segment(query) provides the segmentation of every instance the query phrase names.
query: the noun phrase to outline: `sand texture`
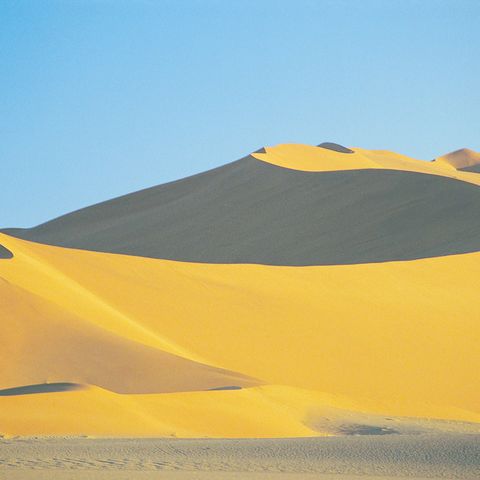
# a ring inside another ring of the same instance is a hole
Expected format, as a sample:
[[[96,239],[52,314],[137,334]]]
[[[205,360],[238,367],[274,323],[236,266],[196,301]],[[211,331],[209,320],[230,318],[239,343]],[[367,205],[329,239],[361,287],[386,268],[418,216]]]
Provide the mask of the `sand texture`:
[[[248,263],[291,266],[351,264],[406,260],[480,251],[480,189],[477,185],[446,176],[399,170],[403,164],[393,155],[387,155],[390,162],[385,168],[363,168],[356,154],[346,154],[319,147],[311,147],[320,158],[329,160],[329,155],[342,157],[331,164],[332,168],[342,168],[350,161],[355,169],[308,172],[271,164],[251,156],[211,171],[175,182],[141,191],[80,210],[28,230],[9,229],[4,232],[29,240],[66,247],[190,262],[217,263]],[[292,153],[286,164],[297,166]],[[270,153],[254,156],[269,159]],[[301,160],[310,158],[300,150]],[[479,174],[467,173],[479,179]]]
[[[480,479],[480,213],[480,156],[466,148],[425,163],[394,152],[347,147],[327,142],[316,146],[289,144],[265,147],[240,160],[198,175],[140,191],[70,213],[30,229],[10,229],[0,232],[0,479],[233,479],[318,480]]]
[[[405,262],[295,268],[260,265],[198,264],[84,251],[43,245],[1,235],[1,243],[14,253],[14,258],[0,262],[0,313],[3,319],[0,390],[45,384],[74,384],[76,388],[32,394],[0,396],[0,433],[11,435],[65,434],[245,437],[281,437],[352,433],[349,424],[384,429],[384,418],[364,418],[367,414],[399,417],[395,429],[404,432],[411,417],[467,422],[469,432],[480,419],[479,382],[480,305],[476,280],[480,269],[480,252]]]
[[[480,468],[480,437],[475,435],[419,435],[415,436],[392,436],[376,437],[360,436],[344,438],[302,439],[226,440],[98,439],[24,439],[0,441],[0,478],[101,478],[114,478],[221,479],[282,479],[317,478],[323,480],[354,480],[411,478],[477,479]]]

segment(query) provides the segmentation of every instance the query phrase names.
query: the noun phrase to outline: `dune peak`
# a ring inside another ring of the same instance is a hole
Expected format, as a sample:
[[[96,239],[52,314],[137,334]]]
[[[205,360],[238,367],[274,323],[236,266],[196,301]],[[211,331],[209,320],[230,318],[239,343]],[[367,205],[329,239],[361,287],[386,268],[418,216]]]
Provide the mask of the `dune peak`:
[[[468,148],[463,148],[456,150],[439,157],[434,161],[441,163],[446,164],[455,169],[458,170],[476,171],[480,172],[480,153]]]

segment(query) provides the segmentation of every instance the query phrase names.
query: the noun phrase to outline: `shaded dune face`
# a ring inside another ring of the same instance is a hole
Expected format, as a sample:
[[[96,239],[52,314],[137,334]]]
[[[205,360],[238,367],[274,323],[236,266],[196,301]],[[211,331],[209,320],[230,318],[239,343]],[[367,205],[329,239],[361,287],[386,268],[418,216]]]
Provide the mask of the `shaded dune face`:
[[[355,152],[354,151],[341,145],[334,143],[328,142],[324,142],[318,145],[318,147],[319,147],[335,151],[341,153],[345,153],[352,154]]]
[[[480,165],[473,165],[475,166],[461,168],[460,170],[462,171],[476,173],[480,173]]]
[[[13,258],[13,253],[5,247],[0,244],[0,260],[3,259],[9,259]]]
[[[292,266],[346,264],[407,260],[480,251],[480,189],[475,185],[445,177],[396,170],[374,169],[321,172],[308,172],[279,167],[248,156],[240,160],[198,175],[124,196],[71,213],[31,229],[8,229],[5,233],[36,242],[81,249],[191,262],[212,263],[245,263]]]

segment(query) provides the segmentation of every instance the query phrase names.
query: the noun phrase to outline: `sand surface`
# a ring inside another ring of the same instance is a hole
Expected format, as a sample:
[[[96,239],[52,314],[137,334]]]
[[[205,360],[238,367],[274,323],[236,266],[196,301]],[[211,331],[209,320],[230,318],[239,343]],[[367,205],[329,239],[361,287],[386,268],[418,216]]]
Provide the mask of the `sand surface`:
[[[352,153],[345,156],[345,147],[327,148],[320,148],[309,145],[299,144],[280,144],[273,147],[265,147],[264,152],[253,152],[251,156],[267,163],[291,169],[309,172],[318,172],[341,171],[366,169],[381,170],[394,170],[440,176],[478,185],[480,185],[480,176],[464,171],[463,167],[476,165],[480,164],[480,153],[467,149],[461,149],[439,157],[432,161],[418,160],[402,154],[386,150],[371,150],[355,147],[349,149]]]
[[[480,471],[480,437],[476,435],[438,435],[394,436],[359,436],[344,438],[237,440],[102,439],[78,438],[37,439],[27,438],[0,441],[0,479],[33,478],[101,478],[116,479],[120,478],[217,479],[283,479],[318,478],[324,480],[336,480],[382,478],[410,478],[477,479]]]
[[[15,389],[44,384],[73,384],[83,386],[72,390],[0,396],[0,433],[12,435],[155,435],[185,437],[285,437],[321,435],[327,433],[355,433],[356,428],[392,428],[396,431],[409,432],[409,417],[440,419],[477,425],[479,421],[480,308],[477,281],[480,264],[480,253],[411,261],[347,266],[290,267],[196,264],[60,248],[38,244],[2,235],[0,242],[14,253],[14,258],[0,262],[0,315],[6,319],[2,332],[0,389]],[[433,430],[462,431],[462,424],[441,424]]]
[[[65,247],[189,262],[236,264],[248,263],[288,266],[352,264],[414,259],[480,251],[480,188],[476,185],[445,176],[400,170],[403,163],[393,155],[375,155],[376,162],[387,162],[386,168],[362,168],[355,154],[339,153],[325,148],[311,147],[328,155],[340,156],[331,166],[333,171],[301,171],[261,161],[251,156],[205,173],[124,196],[71,213],[31,229],[11,229],[4,232],[29,240]],[[297,166],[297,158],[293,153],[285,158],[288,165]],[[355,169],[342,170],[348,162],[354,162]],[[462,172],[476,178],[480,175]]]
[[[447,165],[454,169],[465,171],[477,172],[480,167],[480,153],[469,149],[463,148],[449,153],[436,159],[435,163]]]
[[[222,438],[277,438],[337,436],[378,436],[480,434],[480,334],[478,288],[480,265],[480,174],[457,170],[478,166],[478,153],[461,150],[427,163],[390,152],[352,148],[350,154],[336,144],[323,147],[288,145],[266,148],[236,162],[202,174],[121,197],[64,216],[29,230],[11,232],[37,241],[33,242],[0,233],[0,309],[2,344],[0,351],[0,434],[7,437],[47,435],[109,437]]]

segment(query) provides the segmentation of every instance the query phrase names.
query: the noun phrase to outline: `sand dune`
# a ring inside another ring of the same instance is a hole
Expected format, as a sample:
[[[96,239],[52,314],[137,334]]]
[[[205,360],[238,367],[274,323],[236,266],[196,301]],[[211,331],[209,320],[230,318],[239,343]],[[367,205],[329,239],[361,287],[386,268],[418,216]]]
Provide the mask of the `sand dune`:
[[[320,436],[420,438],[480,433],[480,322],[477,281],[480,270],[480,175],[463,170],[476,168],[476,153],[462,150],[428,163],[390,152],[357,149],[327,143],[317,147],[290,144],[266,148],[218,169],[85,208],[31,229],[0,232],[0,316],[2,320],[2,348],[0,352],[0,435],[88,435],[112,437],[316,437]]]
[[[97,385],[119,393],[137,393],[190,391],[237,385],[244,386],[259,383],[244,376],[203,365],[105,331],[92,323],[75,315],[74,310],[67,311],[55,303],[0,279],[0,315],[4,318],[13,318],[16,322],[10,322],[3,326],[3,343],[0,356],[3,372],[0,379],[0,389],[8,389],[44,383],[68,382]]]
[[[314,146],[299,144],[281,144],[274,147],[266,147],[264,152],[252,152],[253,157],[267,163],[295,170],[314,172],[340,171],[372,169],[405,171],[445,177],[473,184],[480,185],[480,177],[471,172],[458,170],[448,163],[454,160],[448,154],[446,161],[440,161],[441,156],[435,161],[430,162],[419,160],[394,152],[383,150],[370,150],[354,147],[348,150],[353,151],[354,155],[346,155],[337,148],[331,149],[319,148]],[[455,153],[456,161],[464,163],[473,162],[472,158],[478,159],[479,154],[467,149],[462,149]],[[468,162],[464,158],[471,158]],[[477,159],[473,163],[478,164]]]
[[[122,437],[243,438],[282,438],[328,436],[386,436],[419,435],[444,433],[453,434],[480,434],[480,424],[473,422],[363,413],[363,406],[339,395],[329,395],[317,391],[277,385],[272,385],[235,390],[226,390],[153,394],[120,394],[88,385],[59,388],[57,384],[51,384],[50,392],[44,387],[41,394],[35,387],[35,393],[22,393],[15,395],[0,395],[2,433],[5,437],[40,435]]]
[[[54,381],[99,385],[112,392],[139,393],[254,385],[253,377],[277,387],[263,387],[189,394],[173,393],[160,398],[133,396],[106,397],[101,389],[0,398],[4,434],[35,434],[51,432],[81,433],[91,415],[102,434],[152,434],[152,429],[160,433],[187,436],[304,436],[332,433],[328,428],[312,427],[307,418],[322,418],[323,408],[338,408],[351,412],[472,422],[480,421],[478,368],[479,364],[480,308],[475,280],[480,266],[480,253],[414,261],[363,265],[297,268],[254,265],[229,265],[195,264],[67,249],[32,243],[2,235],[1,241],[15,256],[0,265],[3,315],[16,321],[3,327],[5,347],[1,354],[3,389]],[[137,414],[149,420],[145,425],[133,419],[117,430],[112,402],[126,412],[133,401]],[[75,417],[76,429],[66,419],[83,397],[86,409]],[[38,418],[52,418],[52,422],[35,422],[41,398],[47,411]],[[105,411],[91,410],[104,402]],[[48,405],[55,405],[53,415],[48,415]],[[349,421],[372,426],[371,422]],[[162,431],[157,425],[169,425]],[[226,369],[220,371],[205,365]]]
[[[470,171],[476,172],[480,165],[480,153],[474,151],[469,149],[460,149],[453,152],[447,154],[436,159],[435,162],[439,164],[447,165],[457,170]]]
[[[477,185],[438,175],[427,175],[416,172],[374,168],[383,156],[379,154],[346,154],[318,147],[294,146],[279,150],[292,165],[296,151],[304,162],[308,160],[307,152],[314,152],[326,161],[335,157],[332,168],[341,165],[344,171],[308,172],[283,168],[249,157],[206,173],[125,196],[72,213],[31,229],[5,231],[12,235],[39,242],[74,248],[192,262],[221,263],[249,263],[298,266],[366,263],[414,259],[480,251],[480,190]],[[372,168],[359,167],[364,161],[371,162]]]

